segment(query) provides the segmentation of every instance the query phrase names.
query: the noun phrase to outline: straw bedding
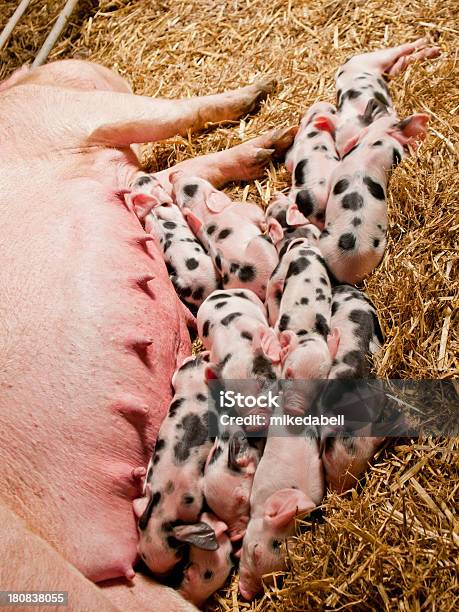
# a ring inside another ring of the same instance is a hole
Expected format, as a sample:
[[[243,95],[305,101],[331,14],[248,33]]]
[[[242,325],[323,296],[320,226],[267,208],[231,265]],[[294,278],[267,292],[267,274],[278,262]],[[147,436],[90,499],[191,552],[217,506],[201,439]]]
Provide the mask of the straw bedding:
[[[374,366],[378,376],[397,378],[457,378],[458,370],[457,310],[459,287],[457,265],[459,126],[458,17],[456,0],[330,0],[227,0],[175,1],[123,0],[83,0],[50,58],[76,57],[93,59],[123,74],[138,93],[168,97],[210,93],[245,84],[260,75],[273,74],[278,80],[278,89],[255,116],[196,135],[145,147],[145,166],[151,171],[196,155],[224,148],[272,128],[297,123],[304,110],[316,100],[334,101],[333,75],[337,67],[350,55],[427,36],[444,50],[442,58],[413,66],[390,83],[391,92],[401,117],[420,110],[431,116],[429,135],[416,154],[402,163],[393,174],[389,196],[389,243],[383,262],[364,284],[378,311],[387,340]],[[325,501],[325,522],[304,531],[288,549],[289,571],[277,579],[277,586],[252,605],[237,600],[237,577],[210,602],[209,609],[327,610],[352,609],[457,610],[459,594],[456,568],[459,540],[454,512],[458,488],[458,445],[455,439],[401,441],[380,453],[363,488],[346,497],[328,496]],[[35,56],[63,2],[34,0],[1,56],[0,79]],[[289,177],[283,167],[269,168],[264,179],[249,185],[240,184],[231,189],[235,196],[265,205],[272,190],[288,187]],[[0,28],[12,13],[17,2],[1,2]]]

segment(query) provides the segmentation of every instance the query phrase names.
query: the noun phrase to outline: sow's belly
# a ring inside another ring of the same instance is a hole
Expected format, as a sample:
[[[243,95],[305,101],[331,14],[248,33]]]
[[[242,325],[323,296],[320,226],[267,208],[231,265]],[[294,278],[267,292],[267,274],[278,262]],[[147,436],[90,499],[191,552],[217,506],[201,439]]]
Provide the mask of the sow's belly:
[[[145,234],[135,216],[126,209],[120,200],[96,182],[69,179],[57,187],[41,185],[42,177],[36,180],[3,187],[0,196],[0,481],[0,497],[93,581],[124,575],[135,560],[137,536],[131,500],[138,495],[139,485],[131,475],[133,468],[146,464],[171,395],[170,380],[177,361],[191,351],[184,318],[160,255],[153,242],[146,245],[141,239]]]

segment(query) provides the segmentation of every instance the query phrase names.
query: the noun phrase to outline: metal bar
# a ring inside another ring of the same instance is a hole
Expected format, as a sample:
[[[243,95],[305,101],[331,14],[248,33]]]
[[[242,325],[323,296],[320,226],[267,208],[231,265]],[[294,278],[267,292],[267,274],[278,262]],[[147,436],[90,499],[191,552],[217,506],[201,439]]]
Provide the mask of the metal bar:
[[[24,13],[31,1],[32,0],[22,0],[19,4],[11,17],[4,28],[0,35],[0,50],[5,46],[13,30]]]
[[[32,65],[32,68],[42,65],[46,60],[52,48],[65,28],[69,20],[71,15],[79,0],[68,0],[60,13],[53,27],[36,57]]]

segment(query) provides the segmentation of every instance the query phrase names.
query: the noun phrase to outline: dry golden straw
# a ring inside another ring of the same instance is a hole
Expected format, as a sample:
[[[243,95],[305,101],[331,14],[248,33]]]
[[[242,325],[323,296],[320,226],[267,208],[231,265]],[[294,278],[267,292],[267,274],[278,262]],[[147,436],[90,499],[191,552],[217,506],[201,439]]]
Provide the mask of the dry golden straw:
[[[377,376],[399,378],[455,378],[458,373],[458,252],[459,76],[458,71],[459,25],[457,0],[303,0],[204,0],[198,1],[90,0],[81,2],[67,29],[53,50],[49,59],[76,57],[94,60],[118,71],[129,80],[136,92],[155,96],[174,97],[210,93],[245,84],[260,75],[273,74],[279,81],[278,91],[263,104],[260,112],[232,125],[218,126],[206,133],[145,146],[145,167],[155,170],[193,156],[231,146],[272,128],[297,123],[304,110],[316,100],[334,101],[334,71],[350,55],[427,36],[444,50],[441,58],[413,66],[391,82],[390,89],[401,118],[413,112],[427,112],[431,118],[428,137],[416,153],[399,166],[392,177],[389,195],[389,243],[383,262],[364,284],[378,311],[387,340],[376,363]],[[363,489],[346,497],[328,496],[324,503],[326,521],[299,536],[288,551],[290,568],[262,598],[250,605],[237,598],[237,577],[210,602],[209,610],[436,610],[444,612],[458,608],[457,562],[459,539],[455,512],[458,496],[458,445],[452,440],[405,441],[380,453]],[[0,79],[23,63],[32,61],[63,4],[59,1],[34,0],[0,56]],[[233,194],[265,205],[273,190],[287,188],[290,178],[283,167],[271,167],[260,182],[232,187]],[[14,12],[16,2],[0,3],[0,28]]]

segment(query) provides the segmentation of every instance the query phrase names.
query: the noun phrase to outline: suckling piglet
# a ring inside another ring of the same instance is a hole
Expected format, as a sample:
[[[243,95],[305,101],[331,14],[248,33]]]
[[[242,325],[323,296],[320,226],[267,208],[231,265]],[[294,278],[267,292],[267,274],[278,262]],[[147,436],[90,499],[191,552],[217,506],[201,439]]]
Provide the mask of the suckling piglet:
[[[270,220],[275,219],[283,230],[293,226],[303,225],[308,221],[304,215],[300,213],[296,204],[286,195],[281,192],[275,192],[265,212],[266,221],[268,224]]]
[[[286,157],[286,166],[293,176],[293,183],[289,195],[289,199],[295,202],[299,210],[306,218],[319,227],[323,227],[325,216],[325,210],[329,193],[331,175],[339,162],[339,158],[335,148],[334,135],[336,119],[336,109],[333,105],[322,102],[317,102],[311,106],[302,119],[299,130],[293,144]]]
[[[280,346],[275,332],[269,327],[264,306],[260,299],[252,291],[245,289],[217,290],[207,298],[200,308],[197,314],[198,333],[204,345],[210,352],[209,365],[205,372],[208,379],[251,381],[259,391],[276,380],[280,355]]]
[[[337,329],[330,330],[331,305],[331,288],[324,260],[318,248],[310,245],[308,239],[297,239],[290,243],[278,267],[274,272],[269,282],[267,296],[267,302],[269,321],[278,333],[282,349],[281,357],[282,363],[282,376],[291,380],[300,380],[323,379],[327,377],[339,342],[339,333]]]
[[[202,514],[201,519],[204,523],[209,525],[214,531],[218,546],[216,550],[206,550],[191,546],[189,556],[189,562],[184,572],[183,579],[177,589],[187,600],[200,607],[212,594],[224,585],[233,567],[232,548],[231,542],[226,531],[226,524],[213,515],[207,512]]]
[[[191,231],[180,210],[176,205],[163,205],[152,209],[145,218],[145,230],[152,234],[159,243],[163,251],[163,256],[172,282],[178,294],[186,304],[195,309],[218,287],[218,277],[211,258]]]
[[[211,259],[190,229],[181,211],[173,202],[167,190],[154,175],[142,174],[133,182],[130,193],[125,195],[126,202],[133,208],[143,223],[146,231],[152,235],[162,250],[164,259],[172,282],[177,292],[184,302],[193,309],[199,306],[206,297],[218,287],[218,276]]]
[[[170,193],[169,185],[165,184],[157,177],[153,174],[149,174],[144,172],[139,172],[136,176],[131,185],[129,191],[124,194],[124,196],[127,206],[133,210],[142,223],[148,214],[154,207],[162,205],[172,205],[173,201]]]
[[[325,228],[322,232],[319,244],[322,253],[330,270],[338,281],[353,284],[361,282],[378,264],[382,259],[386,243],[387,216],[386,197],[389,174],[392,166],[400,162],[404,156],[406,146],[425,136],[429,116],[422,114],[415,114],[399,122],[389,115],[378,119],[360,133],[354,144],[353,148],[337,167],[331,178],[332,190],[327,204]]]
[[[208,506],[227,524],[231,541],[240,540],[244,535],[250,515],[250,497],[254,475],[260,459],[261,453],[259,445],[254,438],[248,438],[242,429],[235,426],[225,428],[221,435],[216,439],[207,461],[204,474],[204,493]]]
[[[295,533],[295,516],[309,513],[321,503],[324,493],[324,483],[317,439],[312,432],[306,431],[293,432],[286,429],[273,435],[269,432],[263,455],[255,475],[250,502],[251,508],[251,516],[243,542],[240,566],[239,589],[244,598],[250,600],[262,589],[262,575],[285,569],[285,557],[282,547],[283,542]]]
[[[139,519],[139,553],[152,572],[159,574],[167,572],[181,559],[184,544],[191,544],[209,550],[214,550],[217,544],[214,532],[210,526],[199,519],[203,501],[203,469],[213,442],[208,437],[208,390],[204,375],[207,364],[204,356],[187,359],[175,373],[172,381],[175,393],[167,415],[160,429],[155,449],[149,464],[144,490],[144,497],[134,501],[134,510]]]
[[[202,242],[213,259],[214,264],[221,275],[224,288],[249,288],[264,300],[267,281],[278,260],[277,252],[269,237],[263,233],[269,230],[262,209],[254,204],[234,202],[224,193],[214,188],[209,182],[197,177],[187,177],[178,172],[172,175],[174,196],[194,233]]]

